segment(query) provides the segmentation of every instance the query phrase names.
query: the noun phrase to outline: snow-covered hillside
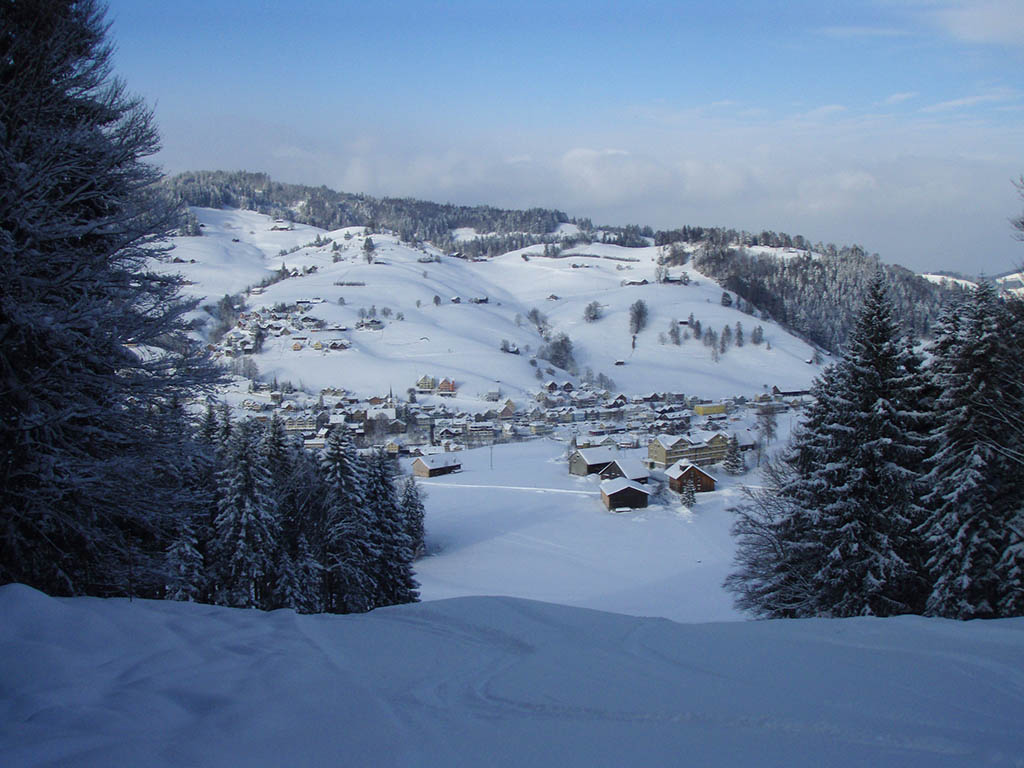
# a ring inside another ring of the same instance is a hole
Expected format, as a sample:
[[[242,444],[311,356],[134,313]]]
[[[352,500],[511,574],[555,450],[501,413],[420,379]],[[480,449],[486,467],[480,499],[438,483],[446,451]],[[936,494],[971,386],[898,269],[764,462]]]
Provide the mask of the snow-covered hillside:
[[[961,278],[957,278],[946,275],[929,273],[920,274],[921,277],[930,282],[938,285],[950,287],[954,286],[967,289],[972,289],[977,287],[977,283],[972,281]]]
[[[0,592],[0,753],[7,768],[35,766],[410,766],[753,766],[1015,766],[1024,758],[1024,673],[1024,619],[961,623],[917,618],[788,621],[686,625],[508,598],[465,598],[380,609],[364,616],[301,616],[286,610],[271,613],[171,602],[49,598],[22,585],[6,585]]]
[[[1017,272],[999,276],[991,279],[998,288],[1010,294],[1024,298],[1024,272]],[[946,286],[955,286],[966,289],[972,289],[977,287],[977,282],[960,278],[956,278],[939,274],[922,274],[921,277],[933,283]]]
[[[210,303],[259,283],[283,267],[298,274],[245,297],[250,311],[321,299],[308,307],[308,315],[322,320],[326,329],[270,336],[255,361],[263,378],[287,380],[314,392],[331,385],[363,395],[405,391],[424,373],[455,378],[460,396],[472,401],[497,385],[509,396],[521,397],[537,390],[537,372],[528,359],[545,342],[527,316],[533,308],[547,317],[553,334],[566,333],[572,340],[579,372],[605,373],[625,392],[680,391],[701,396],[755,395],[776,384],[782,389],[806,389],[819,367],[807,363],[814,350],[775,325],[721,304],[722,288],[688,268],[672,268],[673,278],[689,273],[691,284],[654,284],[658,249],[595,244],[567,249],[557,258],[545,258],[540,245],[477,263],[446,256],[427,246],[418,250],[389,235],[373,235],[373,263],[366,262],[362,228],[325,232],[304,225],[278,230],[273,219],[247,211],[193,209],[203,226],[204,236],[174,238],[176,261],[162,268],[181,272],[191,283],[188,291]],[[741,324],[748,341],[742,348],[730,347],[717,363],[702,342],[690,338],[679,346],[661,342],[673,322],[684,321],[692,314],[706,330]],[[629,306],[640,298],[649,306],[649,324],[633,344],[629,329]],[[361,315],[374,312],[384,326],[378,330],[355,330]],[[598,301],[603,317],[595,323],[584,322],[584,307]],[[342,338],[352,346],[342,351],[322,348],[331,339]],[[763,324],[766,344],[749,344],[750,333]],[[504,339],[524,354],[506,354],[499,349]]]

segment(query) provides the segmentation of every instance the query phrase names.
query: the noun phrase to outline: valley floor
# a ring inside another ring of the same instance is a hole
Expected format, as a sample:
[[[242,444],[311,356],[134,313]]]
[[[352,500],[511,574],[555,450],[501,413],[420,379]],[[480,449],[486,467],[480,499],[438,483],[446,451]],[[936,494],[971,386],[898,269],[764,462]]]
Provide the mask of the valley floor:
[[[729,531],[733,515],[727,509],[740,501],[739,484],[755,481],[755,472],[737,480],[714,468],[719,491],[699,494],[692,512],[680,507],[678,495],[667,490],[647,508],[612,514],[602,505],[597,479],[568,475],[565,443],[543,439],[460,452],[462,472],[418,481],[426,496],[427,556],[416,563],[423,600],[474,595],[506,595],[641,616],[658,616],[689,623],[741,619],[721,585],[732,564],[734,545]],[[646,449],[623,452],[623,456],[646,457]]]

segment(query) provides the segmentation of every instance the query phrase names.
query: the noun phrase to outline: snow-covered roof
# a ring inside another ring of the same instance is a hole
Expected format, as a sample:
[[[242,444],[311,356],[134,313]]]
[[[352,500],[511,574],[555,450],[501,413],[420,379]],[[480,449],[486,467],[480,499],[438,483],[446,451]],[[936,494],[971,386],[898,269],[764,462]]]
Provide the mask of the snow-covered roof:
[[[417,457],[416,461],[421,462],[430,469],[436,469],[461,465],[461,459],[457,457],[446,454],[433,454],[433,455]]]
[[[681,441],[686,441],[687,443],[691,442],[682,436],[677,436],[665,434],[660,434],[653,439],[664,447],[664,448],[669,449],[677,445]]]
[[[616,449],[608,447],[591,448],[579,449],[577,451],[584,461],[589,465],[611,462],[618,457],[618,453]]]
[[[651,490],[635,482],[623,477],[603,481],[600,485],[600,489],[605,495],[610,496],[626,489],[632,489],[650,496]]]
[[[632,480],[649,479],[649,472],[639,460],[632,458],[616,458],[613,463],[615,463],[626,478]]]
[[[717,479],[712,476],[704,470],[697,466],[687,461],[679,460],[668,469],[666,471],[666,475],[672,479],[677,479],[690,470],[695,470],[713,480],[717,483]]]

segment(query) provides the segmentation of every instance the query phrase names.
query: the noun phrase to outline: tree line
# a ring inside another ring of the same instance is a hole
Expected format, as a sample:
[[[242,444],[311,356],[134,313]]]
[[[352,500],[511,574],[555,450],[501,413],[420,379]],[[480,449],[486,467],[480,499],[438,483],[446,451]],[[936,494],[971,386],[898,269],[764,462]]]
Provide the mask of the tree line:
[[[945,309],[926,360],[901,333],[881,273],[872,282],[844,356],[813,385],[814,402],[787,449],[765,469],[763,487],[747,491],[747,503],[739,509],[734,531],[738,541],[737,568],[725,581],[739,606],[763,618],[915,614],[964,619],[1024,615],[1024,425],[1024,301],[1000,299],[986,283]]]
[[[382,606],[416,601],[418,594],[411,563],[423,551],[424,511],[418,488],[411,476],[397,489],[391,460],[379,451],[361,456],[340,428],[330,432],[323,449],[315,454],[306,450],[301,441],[289,438],[276,414],[264,424],[252,419],[232,423],[226,406],[217,411],[210,405],[196,436],[190,468],[196,487],[190,506],[179,505],[176,523],[163,550],[163,593],[154,596],[258,609],[290,608],[300,612],[361,612]]]

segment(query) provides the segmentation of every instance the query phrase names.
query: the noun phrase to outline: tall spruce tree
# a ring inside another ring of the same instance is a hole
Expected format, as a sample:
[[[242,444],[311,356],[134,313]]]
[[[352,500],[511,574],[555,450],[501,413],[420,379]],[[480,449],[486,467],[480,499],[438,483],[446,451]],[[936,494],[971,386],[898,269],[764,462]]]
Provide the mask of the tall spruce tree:
[[[414,477],[410,476],[403,482],[401,494],[400,504],[405,522],[407,533],[411,540],[414,558],[423,554],[425,547],[425,511],[422,494]]]
[[[751,503],[742,511],[734,530],[739,538],[738,571],[727,580],[727,587],[737,594],[737,604],[766,616],[812,616],[890,615],[921,610],[925,590],[918,530],[922,512],[914,503],[927,444],[919,405],[923,387],[909,345],[901,341],[881,274],[872,283],[847,352],[838,364],[826,370],[813,387],[815,402],[780,462],[769,466],[764,491],[750,495]]]
[[[380,560],[379,540],[374,533],[374,521],[367,507],[365,495],[365,469],[351,441],[340,428],[330,432],[319,456],[320,469],[326,496],[315,536],[310,539],[320,548],[317,555],[321,575],[322,593],[321,603],[324,611],[340,613],[369,611],[375,606],[375,598],[379,590],[375,577],[375,566]]]
[[[743,457],[737,436],[734,433],[730,438],[726,457],[724,461],[723,466],[726,472],[731,475],[739,475],[746,471],[747,468]]]
[[[378,592],[376,605],[391,605],[413,602],[418,599],[418,585],[414,577],[412,565],[415,555],[415,543],[409,533],[409,525],[405,517],[405,510],[397,497],[389,458],[381,451],[376,451],[368,458],[365,494],[367,510],[373,515],[374,523],[372,533],[377,540],[377,549],[380,555],[374,569]]]
[[[217,603],[239,607],[267,609],[274,606],[275,568],[278,559],[279,529],[273,500],[270,495],[271,479],[265,460],[257,451],[257,422],[247,420],[236,425],[229,443],[225,465],[218,475],[218,512],[215,522],[215,538],[213,546],[217,584]]]
[[[158,170],[142,161],[159,148],[151,112],[111,75],[111,51],[102,6],[93,0],[41,2],[9,0],[0,11],[0,286],[0,576],[0,582],[18,580],[57,594],[161,594],[163,587],[163,552],[175,528],[175,487],[159,479],[162,449],[153,414],[166,410],[173,399],[194,395],[212,381],[213,371],[200,348],[187,339],[183,317],[194,305],[180,298],[181,279],[156,273],[147,266],[162,255],[157,243],[176,223],[177,213],[157,190]],[[140,561],[159,566],[140,573]]]
[[[1022,340],[1013,333],[1020,330],[1013,312],[1001,303],[990,285],[984,283],[946,317],[934,348],[933,370],[938,393],[935,403],[937,451],[928,463],[927,481],[931,489],[923,500],[930,513],[924,529],[930,554],[928,568],[934,582],[926,603],[928,614],[962,619],[1020,615],[1024,606],[1024,552],[1021,544],[1024,501],[1024,474],[1014,456],[1023,448],[1013,430],[1007,428],[1006,417],[1020,403]]]

